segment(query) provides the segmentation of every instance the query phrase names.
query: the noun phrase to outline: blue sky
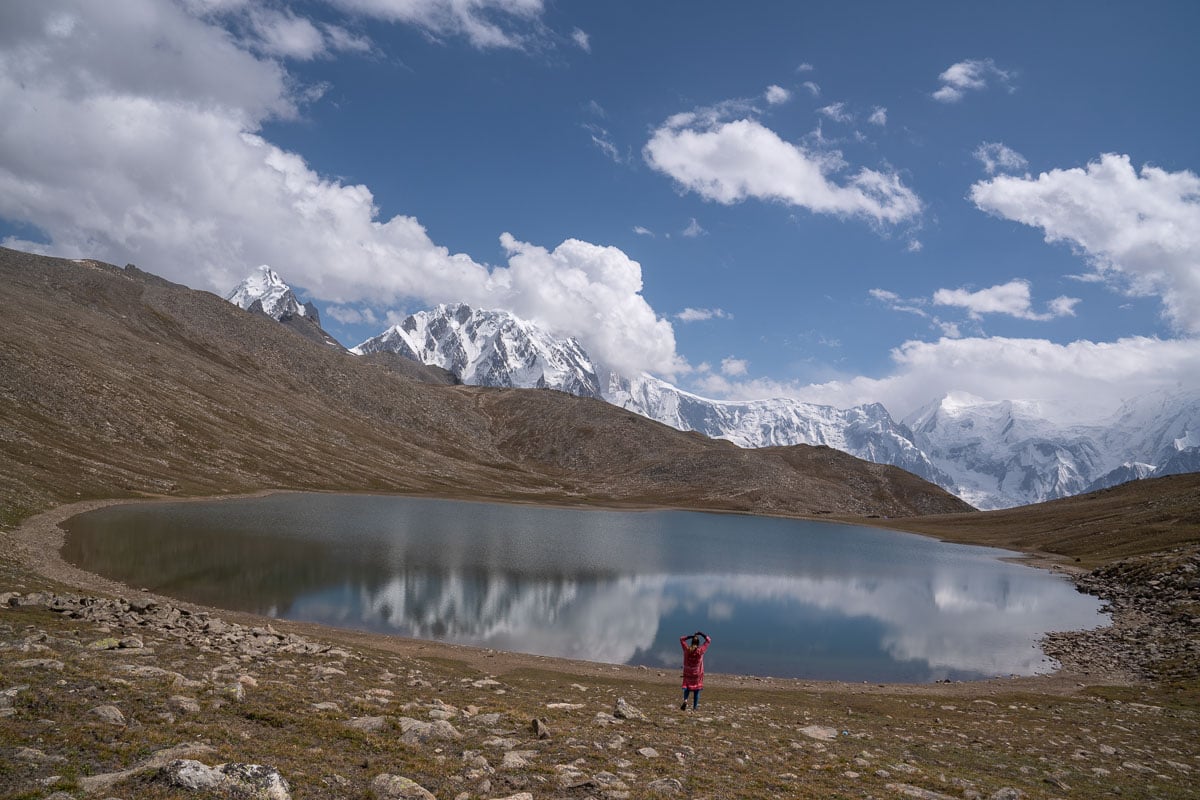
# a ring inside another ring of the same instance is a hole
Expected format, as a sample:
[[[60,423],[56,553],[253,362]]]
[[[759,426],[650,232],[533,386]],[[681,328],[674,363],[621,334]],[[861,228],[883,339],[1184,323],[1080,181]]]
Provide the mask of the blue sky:
[[[506,309],[582,340],[595,359],[622,371],[646,370],[706,396],[738,398],[785,395],[842,406],[881,400],[898,417],[951,390],[994,399],[1035,399],[1056,412],[1098,415],[1147,390],[1200,388],[1200,112],[1198,98],[1200,6],[1194,3],[889,3],[550,2],[546,0],[340,0],[290,4],[241,0],[132,0],[103,4],[53,1],[0,8],[0,100],[10,119],[0,126],[0,233],[8,246],[137,265],[188,285],[224,294],[264,262],[318,303],[327,328],[348,346],[433,303],[459,301]]]

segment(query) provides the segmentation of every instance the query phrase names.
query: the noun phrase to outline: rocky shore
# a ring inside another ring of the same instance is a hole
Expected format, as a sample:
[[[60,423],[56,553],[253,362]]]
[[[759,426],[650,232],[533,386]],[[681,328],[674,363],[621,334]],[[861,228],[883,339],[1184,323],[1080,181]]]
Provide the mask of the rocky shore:
[[[1090,680],[1110,680],[1120,675],[1136,681],[1174,683],[1200,680],[1200,548],[1189,547],[1118,561],[1073,577],[1080,590],[1101,598],[1112,616],[1112,625],[1100,630],[1050,634],[1044,644],[1045,651],[1068,670]]]

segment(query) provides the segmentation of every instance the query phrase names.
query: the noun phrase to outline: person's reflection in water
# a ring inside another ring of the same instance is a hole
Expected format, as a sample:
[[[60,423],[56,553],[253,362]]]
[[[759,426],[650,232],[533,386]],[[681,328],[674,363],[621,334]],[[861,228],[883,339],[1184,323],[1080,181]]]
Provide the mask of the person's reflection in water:
[[[704,669],[703,657],[711,642],[711,638],[702,632],[698,631],[692,634],[680,636],[680,642],[684,656],[682,683],[683,693],[683,701],[680,706],[680,710],[686,710],[688,697],[691,691],[693,703],[692,709],[696,710],[703,685]],[[699,643],[701,638],[705,639],[703,644]]]

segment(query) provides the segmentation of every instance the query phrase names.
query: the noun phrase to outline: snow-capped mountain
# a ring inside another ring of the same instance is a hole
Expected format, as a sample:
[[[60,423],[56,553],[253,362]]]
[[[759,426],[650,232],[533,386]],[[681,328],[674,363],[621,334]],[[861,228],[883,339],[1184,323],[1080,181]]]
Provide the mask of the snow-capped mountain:
[[[987,401],[957,392],[931,404],[905,419],[917,446],[928,455],[936,466],[953,477],[953,485],[941,485],[979,508],[987,509],[1034,503],[1112,486],[1129,480],[1194,471],[1200,468],[1200,399],[1178,392],[1147,395],[1125,405],[1109,420],[1099,424],[1063,425],[1050,422],[1036,403],[1017,401]]]
[[[990,401],[954,392],[916,412],[904,421],[914,434],[914,442],[942,469],[954,477],[953,493],[983,509],[1030,503],[1080,493],[1109,468],[1109,463],[1094,439],[1094,431],[1059,427],[1047,421],[1035,403],[1019,401]]]
[[[580,396],[600,398],[602,394],[600,381],[589,357],[577,340],[552,336],[541,328],[505,312],[476,310],[464,304],[453,304],[412,315],[399,324],[351,349],[356,354],[391,352],[450,371],[467,384],[498,387],[534,388],[552,388]]]
[[[298,316],[308,318],[316,324],[320,324],[319,314],[315,306],[310,302],[301,304],[293,290],[269,266],[261,265],[225,298],[229,301],[247,310],[258,310],[277,320]]]
[[[876,463],[892,464],[940,485],[951,482],[913,442],[911,433],[895,421],[884,407],[877,403],[842,409],[785,398],[745,401],[721,401],[700,397],[646,374],[630,379],[610,373],[603,400],[680,429],[700,432],[710,437],[726,439],[746,448],[803,444],[826,445]]]

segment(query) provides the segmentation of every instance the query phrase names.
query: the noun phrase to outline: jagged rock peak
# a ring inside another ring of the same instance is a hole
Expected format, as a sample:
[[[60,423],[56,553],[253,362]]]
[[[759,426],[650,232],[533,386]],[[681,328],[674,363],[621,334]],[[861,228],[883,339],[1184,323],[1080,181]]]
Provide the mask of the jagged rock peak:
[[[300,303],[293,289],[272,269],[267,265],[261,265],[245,279],[227,296],[227,300],[247,310],[257,310],[277,320],[292,316],[308,317],[319,326],[320,322],[317,308],[310,302]]]
[[[506,311],[474,309],[467,304],[441,304],[432,309],[411,315],[399,324],[351,349],[355,353],[394,352],[422,363],[447,369],[467,384],[498,387],[551,388],[586,397],[601,397],[601,387],[595,366],[579,342],[573,338],[556,336],[534,323],[524,320]]]

